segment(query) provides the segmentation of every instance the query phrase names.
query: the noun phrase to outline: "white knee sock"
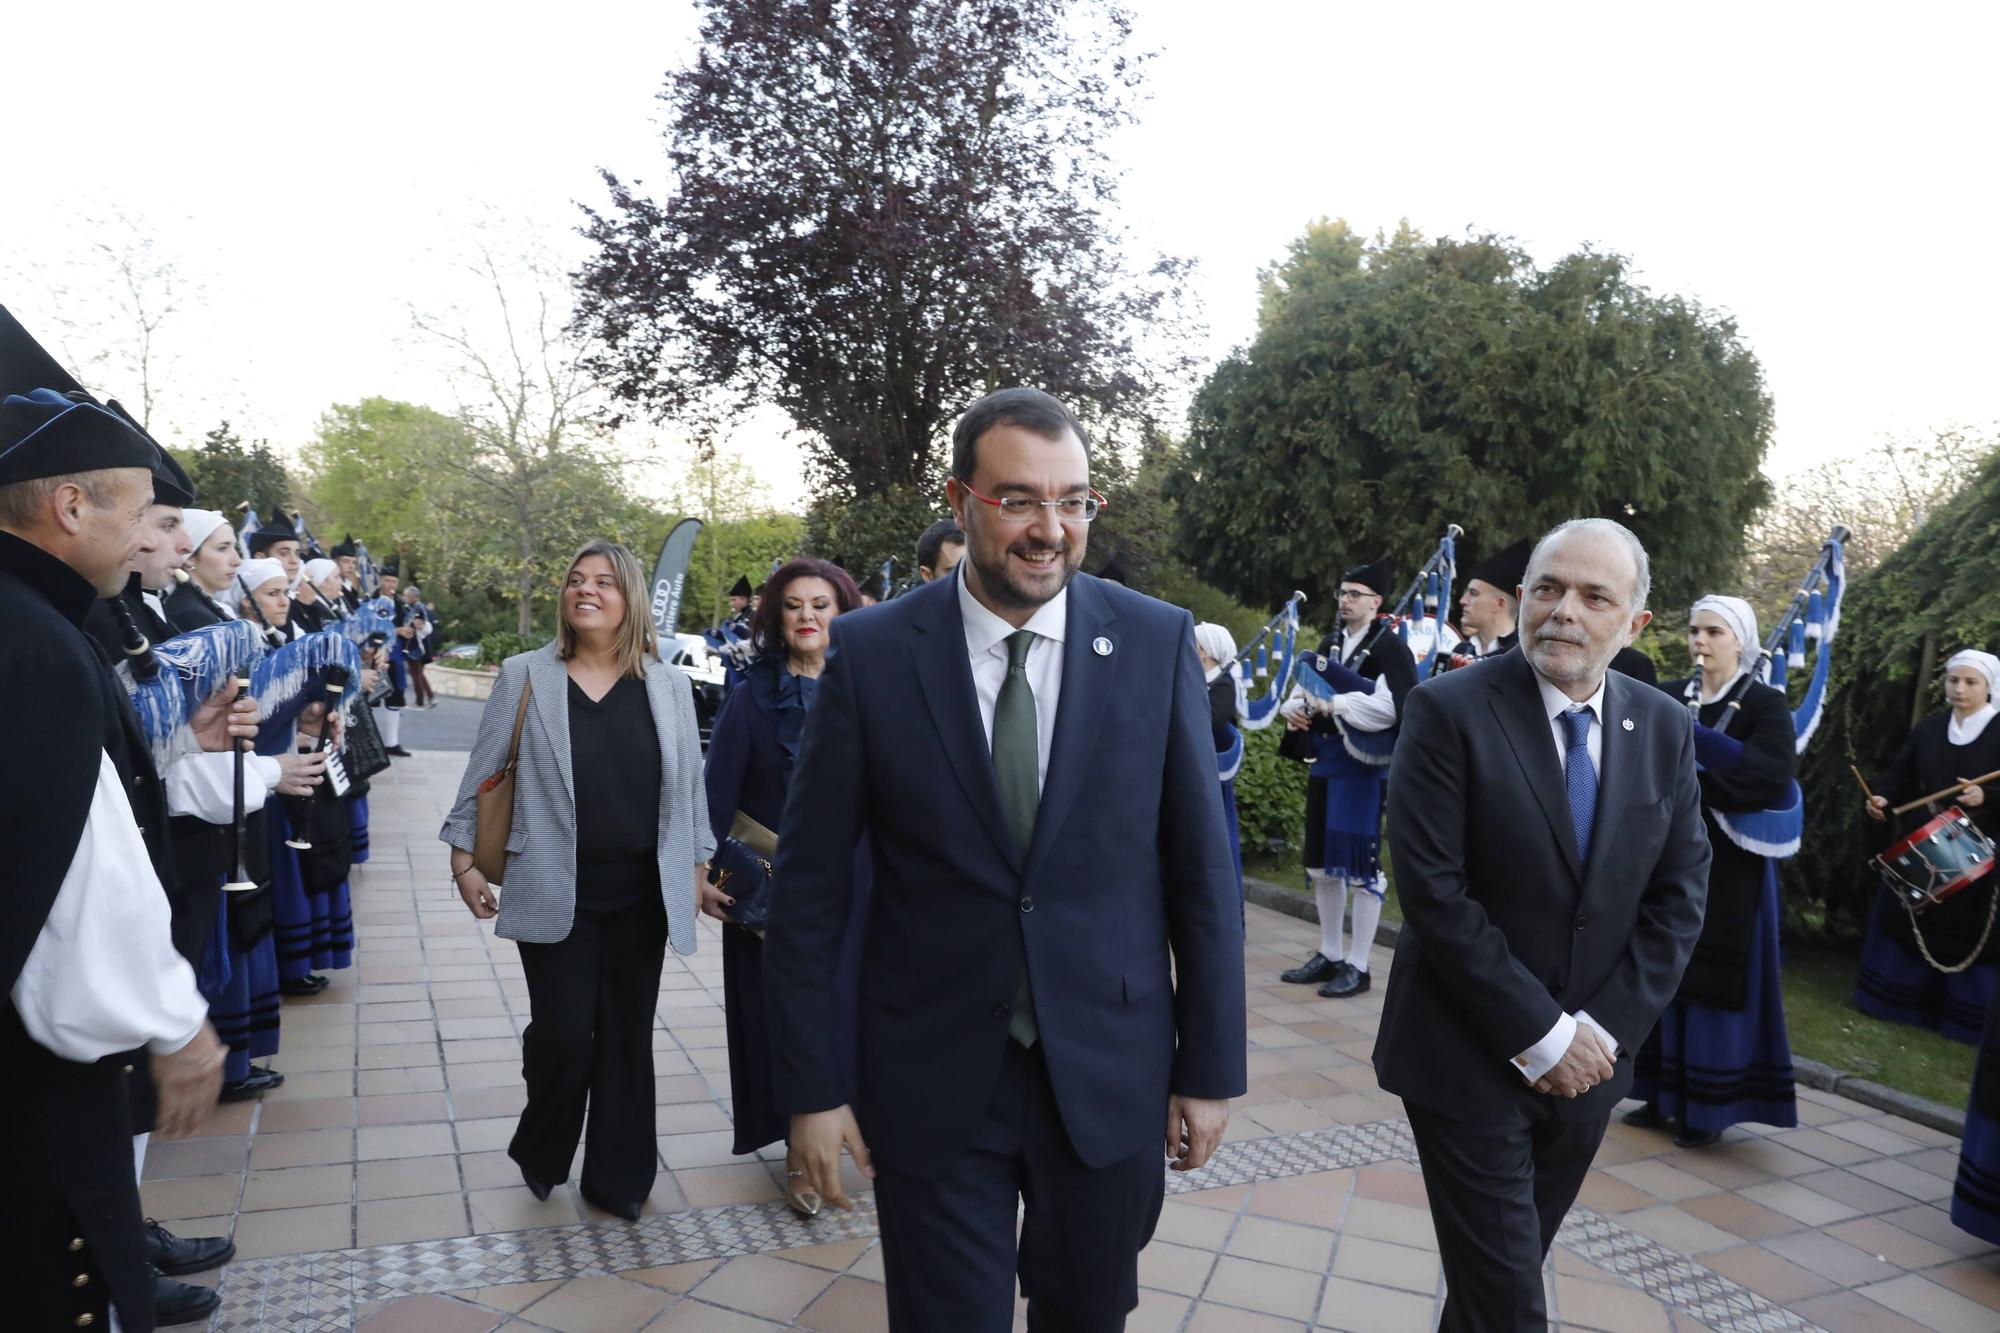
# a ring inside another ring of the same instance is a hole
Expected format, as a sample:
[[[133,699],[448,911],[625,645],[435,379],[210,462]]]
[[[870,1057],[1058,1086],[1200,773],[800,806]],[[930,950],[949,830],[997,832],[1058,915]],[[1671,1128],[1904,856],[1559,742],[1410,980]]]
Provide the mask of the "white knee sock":
[[[1330,961],[1339,961],[1342,955],[1341,943],[1347,893],[1346,883],[1341,877],[1319,870],[1309,870],[1308,875],[1313,888],[1319,918],[1321,938],[1320,953]]]
[[[1345,961],[1363,974],[1369,971],[1369,954],[1381,916],[1383,907],[1382,899],[1375,893],[1358,886],[1354,892],[1354,920]]]
[[[143,1180],[143,1167],[150,1133],[141,1133],[134,1137],[135,1180]]]
[[[385,747],[392,748],[399,745],[401,714],[401,709],[383,707],[378,712],[379,728]]]

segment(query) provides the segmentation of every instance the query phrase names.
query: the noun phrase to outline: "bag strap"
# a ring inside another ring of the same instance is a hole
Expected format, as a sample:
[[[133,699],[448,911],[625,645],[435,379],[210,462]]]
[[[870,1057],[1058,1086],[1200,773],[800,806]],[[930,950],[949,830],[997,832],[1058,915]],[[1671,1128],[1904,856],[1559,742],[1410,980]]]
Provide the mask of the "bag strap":
[[[525,683],[517,710],[517,714],[510,743],[507,762],[502,772],[513,772],[517,765],[522,731],[529,702],[532,696],[532,679]]]

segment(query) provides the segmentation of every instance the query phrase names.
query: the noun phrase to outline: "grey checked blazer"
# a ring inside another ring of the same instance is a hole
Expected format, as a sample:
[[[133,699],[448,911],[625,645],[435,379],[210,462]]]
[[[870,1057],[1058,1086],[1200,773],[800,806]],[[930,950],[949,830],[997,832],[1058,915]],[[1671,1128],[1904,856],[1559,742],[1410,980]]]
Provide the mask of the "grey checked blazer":
[[[489,700],[453,806],[440,832],[442,841],[467,852],[475,846],[477,787],[504,765],[524,682],[533,681],[533,695],[523,727],[516,778],[514,819],[508,843],[508,868],[499,898],[498,935],[535,944],[566,939],[575,916],[576,822],[567,702],[568,674],[553,642],[505,660]],[[646,687],[661,754],[658,844],[659,876],[672,946],[679,954],[693,954],[697,945],[693,867],[714,854],[714,839],[707,810],[698,727],[690,687],[681,672],[662,661],[646,662]]]

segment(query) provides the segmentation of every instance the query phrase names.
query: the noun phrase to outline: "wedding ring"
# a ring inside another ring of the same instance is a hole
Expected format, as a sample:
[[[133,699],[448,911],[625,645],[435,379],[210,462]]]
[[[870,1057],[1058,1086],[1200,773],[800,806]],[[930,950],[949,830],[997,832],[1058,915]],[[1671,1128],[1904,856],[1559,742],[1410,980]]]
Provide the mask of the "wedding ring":
[[[787,1172],[787,1178],[799,1178],[804,1177],[807,1173],[803,1170],[791,1170]]]

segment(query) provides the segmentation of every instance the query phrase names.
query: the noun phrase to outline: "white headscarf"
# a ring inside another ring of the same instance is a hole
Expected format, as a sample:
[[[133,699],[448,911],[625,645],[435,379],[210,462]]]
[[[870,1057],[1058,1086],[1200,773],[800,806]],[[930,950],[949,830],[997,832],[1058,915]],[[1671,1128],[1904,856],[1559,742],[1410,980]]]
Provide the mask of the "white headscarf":
[[[1236,658],[1237,646],[1233,636],[1227,628],[1215,622],[1201,622],[1194,627],[1194,636],[1198,647],[1218,665],[1205,669],[1205,679],[1212,683],[1221,673],[1228,672],[1235,687],[1237,699],[1236,715],[1240,720],[1247,712],[1246,690]]]
[[[1727,624],[1738,641],[1739,649],[1738,672],[1748,672],[1754,668],[1761,650],[1761,644],[1756,613],[1748,602],[1738,597],[1710,594],[1698,599],[1690,609],[1689,618],[1704,611],[1715,614]]]
[[[226,521],[224,515],[216,511],[192,508],[185,508],[182,512],[182,521],[194,546],[198,550],[219,526],[223,526]]]
[[[236,574],[240,596],[252,593],[273,580],[286,580],[288,577],[282,562],[268,557],[260,557],[243,562]]]
[[[1955,712],[1950,714],[1947,725],[1949,743],[1956,745],[1970,744],[1980,736],[1994,716],[2000,713],[2000,657],[1979,650],[1965,649],[1955,654],[1946,661],[1946,670],[1962,667],[1970,667],[1978,671],[1986,680],[1989,690],[1989,699],[1982,708],[1961,720]]]
[[[333,560],[321,558],[307,561],[303,567],[303,576],[305,581],[313,585],[315,589],[329,577],[338,571],[338,566]]]

